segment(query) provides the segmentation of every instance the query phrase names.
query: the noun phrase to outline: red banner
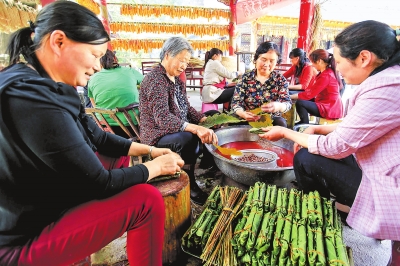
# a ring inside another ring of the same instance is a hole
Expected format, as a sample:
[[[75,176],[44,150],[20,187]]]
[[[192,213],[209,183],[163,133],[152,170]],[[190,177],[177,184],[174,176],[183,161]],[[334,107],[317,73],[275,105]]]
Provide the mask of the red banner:
[[[270,12],[299,1],[300,0],[239,0],[236,5],[237,24],[240,24],[251,21],[268,14]]]

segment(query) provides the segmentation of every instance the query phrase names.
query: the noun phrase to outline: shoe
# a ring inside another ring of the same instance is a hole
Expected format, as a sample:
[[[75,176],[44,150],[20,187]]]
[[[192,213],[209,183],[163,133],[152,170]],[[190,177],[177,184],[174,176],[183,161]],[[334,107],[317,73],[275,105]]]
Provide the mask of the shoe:
[[[206,202],[208,197],[207,193],[203,192],[204,191],[196,192],[190,191],[190,197],[191,199],[194,203],[202,206]]]

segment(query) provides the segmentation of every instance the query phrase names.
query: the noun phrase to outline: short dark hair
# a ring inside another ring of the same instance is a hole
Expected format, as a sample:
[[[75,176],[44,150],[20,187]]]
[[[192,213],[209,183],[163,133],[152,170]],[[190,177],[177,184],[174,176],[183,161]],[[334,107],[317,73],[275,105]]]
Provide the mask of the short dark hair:
[[[111,40],[99,18],[91,11],[85,7],[71,1],[60,0],[51,3],[45,6],[37,15],[35,23],[30,22],[30,27],[21,28],[12,34],[7,47],[7,52],[10,56],[10,65],[19,62],[21,54],[27,62],[36,65],[37,59],[34,52],[40,46],[47,35],[56,30],[60,30],[64,32],[68,38],[76,42],[92,44],[102,44]],[[31,37],[33,32],[35,33],[32,41]]]
[[[260,44],[256,50],[255,54],[254,55],[254,62],[258,59],[260,55],[268,52],[269,51],[275,51],[278,57],[277,64],[280,64],[282,61],[280,50],[277,44],[276,43],[267,41]]]
[[[104,56],[102,58],[101,56],[100,62],[103,68],[106,69],[111,69],[120,67],[118,63],[117,57],[116,56],[114,52],[108,49],[107,50]]]

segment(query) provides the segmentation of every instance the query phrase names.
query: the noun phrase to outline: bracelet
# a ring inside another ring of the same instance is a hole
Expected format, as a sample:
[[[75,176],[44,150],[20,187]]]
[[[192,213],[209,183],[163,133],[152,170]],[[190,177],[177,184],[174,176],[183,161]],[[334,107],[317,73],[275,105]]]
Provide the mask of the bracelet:
[[[154,146],[150,146],[149,152],[148,155],[149,160],[152,160],[153,158],[151,154],[153,149],[154,148],[156,148]]]

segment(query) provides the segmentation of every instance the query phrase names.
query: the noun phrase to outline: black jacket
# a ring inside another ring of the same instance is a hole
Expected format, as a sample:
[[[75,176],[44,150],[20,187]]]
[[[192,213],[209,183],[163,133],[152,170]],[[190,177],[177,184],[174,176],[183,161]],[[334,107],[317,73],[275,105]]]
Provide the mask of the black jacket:
[[[41,76],[34,70],[20,63],[0,72],[0,246],[20,245],[39,234],[44,227],[57,220],[64,211],[87,201],[109,197],[135,184],[147,182],[148,169],[144,165],[108,171],[104,169],[94,152],[97,151],[105,155],[117,157],[127,155],[131,142],[124,138],[104,132],[85,113],[76,89],[72,87]]]

